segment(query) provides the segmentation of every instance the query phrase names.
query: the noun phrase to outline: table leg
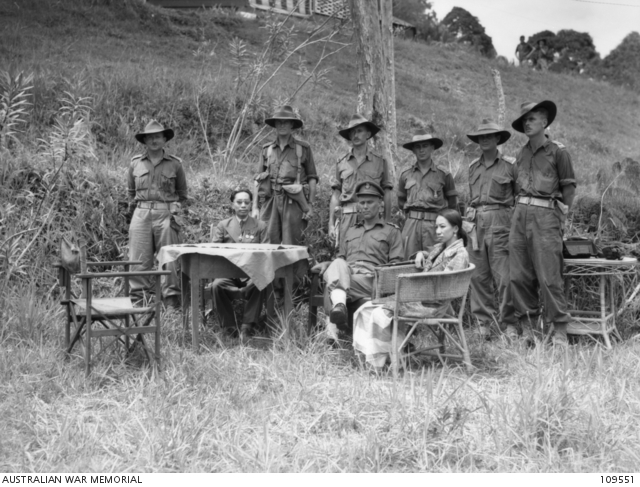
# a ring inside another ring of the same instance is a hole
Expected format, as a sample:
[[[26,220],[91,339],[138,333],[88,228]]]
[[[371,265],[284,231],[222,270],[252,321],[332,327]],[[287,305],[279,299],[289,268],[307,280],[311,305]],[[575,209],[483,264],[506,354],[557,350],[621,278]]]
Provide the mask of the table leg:
[[[284,268],[284,308],[285,330],[285,338],[287,339],[292,336],[291,329],[291,313],[293,309],[292,294],[293,280],[293,265],[289,265]]]
[[[192,258],[190,272],[191,286],[190,284],[191,296],[191,310],[192,332],[192,345],[195,352],[198,353],[199,349],[199,337],[200,315],[199,309],[200,301],[199,297],[200,285],[200,268],[199,255],[194,258]]]
[[[616,303],[615,290],[615,285],[616,281],[614,276],[609,276],[609,286],[611,307],[611,311],[612,319],[611,328],[614,333],[619,340],[623,340],[617,328],[617,314],[618,312]],[[626,295],[624,288],[624,279],[621,284],[623,300]]]
[[[187,305],[189,294],[189,278],[186,273],[181,271],[181,295],[182,313],[183,329],[185,333],[188,331],[189,306]],[[181,269],[186,269],[185,265],[189,263],[184,259],[181,265]]]
[[[604,337],[605,343],[607,350],[612,348],[609,338],[607,330],[606,309],[606,277],[604,274],[600,276],[600,295],[601,317],[601,323],[602,333]]]

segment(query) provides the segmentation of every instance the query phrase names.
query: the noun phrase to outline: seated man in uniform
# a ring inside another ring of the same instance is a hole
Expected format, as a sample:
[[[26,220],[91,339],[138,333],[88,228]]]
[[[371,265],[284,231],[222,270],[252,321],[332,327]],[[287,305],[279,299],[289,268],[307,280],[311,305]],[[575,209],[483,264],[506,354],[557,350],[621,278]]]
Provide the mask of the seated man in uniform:
[[[259,291],[249,279],[235,278],[220,278],[214,280],[211,289],[213,306],[220,318],[223,329],[229,334],[237,333],[237,325],[233,308],[233,294],[234,288],[241,288],[245,303],[242,322],[240,329],[240,336],[242,343],[247,343],[259,318],[266,291]],[[249,244],[256,243],[265,243],[267,236],[267,223],[249,216],[252,205],[252,193],[245,189],[235,190],[231,195],[232,208],[234,212],[234,216],[221,221],[214,228],[212,225],[211,242],[216,243]]]
[[[385,191],[375,182],[362,182],[356,186],[359,209],[364,221],[348,229],[342,241],[335,261],[320,263],[313,267],[311,272],[321,273],[325,282],[325,310],[330,310],[329,321],[335,325],[342,334],[348,333],[347,302],[355,302],[361,299],[371,299],[373,284],[374,268],[379,265],[403,261],[404,252],[400,230],[393,225],[385,222],[380,216]]]

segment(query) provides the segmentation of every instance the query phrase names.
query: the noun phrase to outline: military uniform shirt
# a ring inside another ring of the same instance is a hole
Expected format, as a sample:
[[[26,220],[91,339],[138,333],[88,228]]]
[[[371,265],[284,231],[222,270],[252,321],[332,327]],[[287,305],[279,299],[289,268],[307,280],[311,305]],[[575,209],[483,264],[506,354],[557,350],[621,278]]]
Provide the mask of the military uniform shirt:
[[[562,200],[562,187],[570,185],[577,185],[570,155],[563,145],[548,138],[534,153],[529,141],[520,151],[516,160],[518,174],[517,183],[519,195],[523,195],[544,198],[554,198]]]
[[[432,162],[427,172],[423,174],[417,163],[413,166],[401,173],[398,185],[398,206],[406,211],[411,209],[433,212],[438,212],[448,206],[447,198],[458,195],[452,175],[445,169],[436,165]]]
[[[128,195],[136,201],[151,201],[170,202],[183,201],[187,199],[187,187],[185,174],[180,159],[165,152],[161,161],[156,164],[152,164],[147,154],[137,155],[132,158],[128,173]]]
[[[339,251],[337,257],[344,259],[349,263],[360,261],[368,262],[374,265],[379,265],[397,262],[402,262],[404,255],[404,251],[400,229],[386,222],[380,221],[367,231],[363,223],[359,223],[347,230],[344,240],[341,242]]]
[[[368,150],[361,164],[358,163],[352,151],[350,152],[336,164],[336,170],[333,182],[331,186],[333,190],[338,190],[341,192],[340,199],[341,203],[356,202],[358,197],[355,194],[355,189],[359,183],[367,181],[374,182],[380,185],[384,190],[389,189],[393,189],[393,184],[390,177],[388,162],[380,156]]]
[[[296,183],[298,172],[298,158],[296,152],[296,143],[302,147],[302,156],[300,159],[302,166],[302,170],[300,176],[300,184],[307,184],[309,180],[313,179],[317,181],[318,177],[311,149],[308,143],[304,141],[296,139],[292,136],[281,151],[277,139],[263,146],[258,173],[269,170],[272,184],[292,184]],[[270,160],[268,160],[269,147],[272,147]]]
[[[513,206],[515,201],[516,185],[518,174],[515,164],[515,158],[498,155],[494,161],[487,163],[484,160],[484,155],[472,162],[469,169],[470,205],[474,207],[485,205],[497,204],[509,207]]]
[[[239,220],[237,215],[219,222],[214,229],[212,239],[212,243],[264,243],[266,239],[266,223],[249,216],[243,222]]]

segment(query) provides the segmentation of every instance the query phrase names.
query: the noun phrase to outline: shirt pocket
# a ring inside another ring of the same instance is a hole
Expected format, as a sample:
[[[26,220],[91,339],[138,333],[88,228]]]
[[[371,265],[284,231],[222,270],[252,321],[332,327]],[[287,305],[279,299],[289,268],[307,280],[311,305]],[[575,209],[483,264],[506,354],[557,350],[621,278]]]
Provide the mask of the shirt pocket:
[[[388,235],[380,233],[376,233],[372,235],[372,239],[376,242],[376,249],[367,249],[368,253],[380,256],[382,261],[387,261],[389,256],[389,248]]]
[[[426,184],[429,189],[429,193],[428,202],[435,204],[442,205],[444,202],[444,195],[443,191],[444,187],[444,183],[440,181],[430,181]]]
[[[176,190],[176,174],[175,170],[166,169],[161,172],[160,187],[161,191],[169,195],[174,195]]]
[[[135,187],[137,191],[142,190],[148,190],[150,185],[149,178],[149,171],[146,167],[142,166],[143,167],[138,167],[134,169],[133,174],[135,182]]]
[[[490,196],[492,199],[501,200],[501,201],[505,200],[509,197],[511,190],[511,178],[504,176],[495,176],[492,180],[490,192]]]
[[[294,152],[294,154],[289,154],[282,162],[280,168],[279,174],[279,178],[284,181],[290,183],[297,179],[298,169],[298,161],[297,157]]]
[[[365,165],[362,169],[362,173],[365,178],[373,181],[381,185],[382,180],[383,170],[382,164],[374,164],[370,163]]]
[[[341,181],[342,183],[343,193],[347,193],[354,189],[355,184],[354,171],[351,167],[341,167],[339,172]]]
[[[545,168],[545,170],[539,170],[535,171],[533,176],[535,189],[543,195],[548,195],[550,196],[559,189],[558,179],[556,174],[549,170],[551,168]]]
[[[553,154],[547,153],[544,154],[532,161],[533,179],[534,185],[537,192],[542,194],[551,196],[553,193],[559,190],[559,180],[553,157]]]

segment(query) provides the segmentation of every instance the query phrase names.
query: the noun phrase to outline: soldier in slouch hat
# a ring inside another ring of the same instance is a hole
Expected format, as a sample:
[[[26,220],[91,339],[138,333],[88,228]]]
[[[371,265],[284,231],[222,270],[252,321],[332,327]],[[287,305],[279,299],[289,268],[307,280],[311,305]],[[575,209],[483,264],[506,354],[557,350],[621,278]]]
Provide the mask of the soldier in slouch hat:
[[[491,338],[492,323],[497,322],[509,337],[517,335],[515,312],[511,299],[509,267],[509,235],[511,223],[511,215],[515,200],[517,173],[515,158],[502,155],[498,150],[498,145],[504,144],[512,135],[493,121],[485,119],[474,132],[467,134],[468,138],[480,146],[483,154],[470,164],[469,173],[470,200],[466,219],[473,226],[468,250],[471,261],[476,267],[471,283],[471,293],[470,300],[471,310],[479,325],[478,330],[479,334],[487,339]],[[494,299],[494,291],[497,289],[499,314],[495,308]]]
[[[332,184],[333,193],[331,198],[329,224],[328,232],[330,237],[338,237],[335,244],[339,248],[348,229],[352,227],[359,221],[356,187],[363,182],[372,182],[379,186],[383,189],[384,211],[384,220],[388,221],[391,214],[391,192],[393,187],[389,167],[389,162],[370,149],[368,141],[379,132],[380,128],[360,114],[354,114],[345,128],[338,131],[340,135],[351,143],[352,149],[340,159],[336,163],[335,175]]]
[[[311,148],[308,143],[293,136],[293,131],[302,127],[304,122],[294,113],[292,106],[285,105],[277,109],[273,115],[264,122],[275,129],[276,139],[263,145],[256,179],[256,188],[254,192],[252,216],[267,222],[268,242],[274,244],[302,245],[303,231],[312,215],[318,178]],[[258,201],[262,199],[262,208],[258,210]]]
[[[521,114],[511,125],[515,130],[525,134],[529,139],[516,157],[518,192],[509,236],[509,259],[512,297],[517,316],[526,334],[531,337],[531,327],[536,324],[540,311],[539,295],[544,305],[545,322],[554,326],[554,344],[565,346],[567,342],[567,325],[571,320],[563,287],[563,228],[566,217],[575,195],[576,180],[570,155],[564,145],[550,139],[544,131],[555,119],[557,112],[556,104],[549,100],[538,103],[522,103]]]
[[[401,173],[398,183],[398,206],[403,212],[405,219],[404,227],[402,232],[406,259],[411,259],[420,251],[429,252],[436,243],[435,222],[439,211],[446,208],[457,209],[457,192],[453,178],[447,169],[436,165],[432,159],[432,153],[443,145],[443,141],[422,130],[418,130],[414,135],[411,140],[403,144],[403,148],[412,151],[416,157],[416,162],[413,166]]]
[[[132,267],[132,271],[146,271],[152,269],[156,254],[162,246],[181,243],[179,233],[180,229],[179,214],[181,203],[187,201],[187,186],[185,174],[180,158],[166,152],[164,147],[174,136],[174,131],[170,128],[166,128],[153,119],[146,126],[143,131],[135,135],[136,140],[146,147],[145,153],[133,156],[128,172],[128,193],[135,207],[129,230],[129,259],[143,263]],[[172,273],[162,281],[162,297],[167,307],[180,307],[180,283],[175,262],[166,266]],[[146,293],[151,292],[152,288],[148,278],[138,276],[130,279],[131,295],[141,297]]]

